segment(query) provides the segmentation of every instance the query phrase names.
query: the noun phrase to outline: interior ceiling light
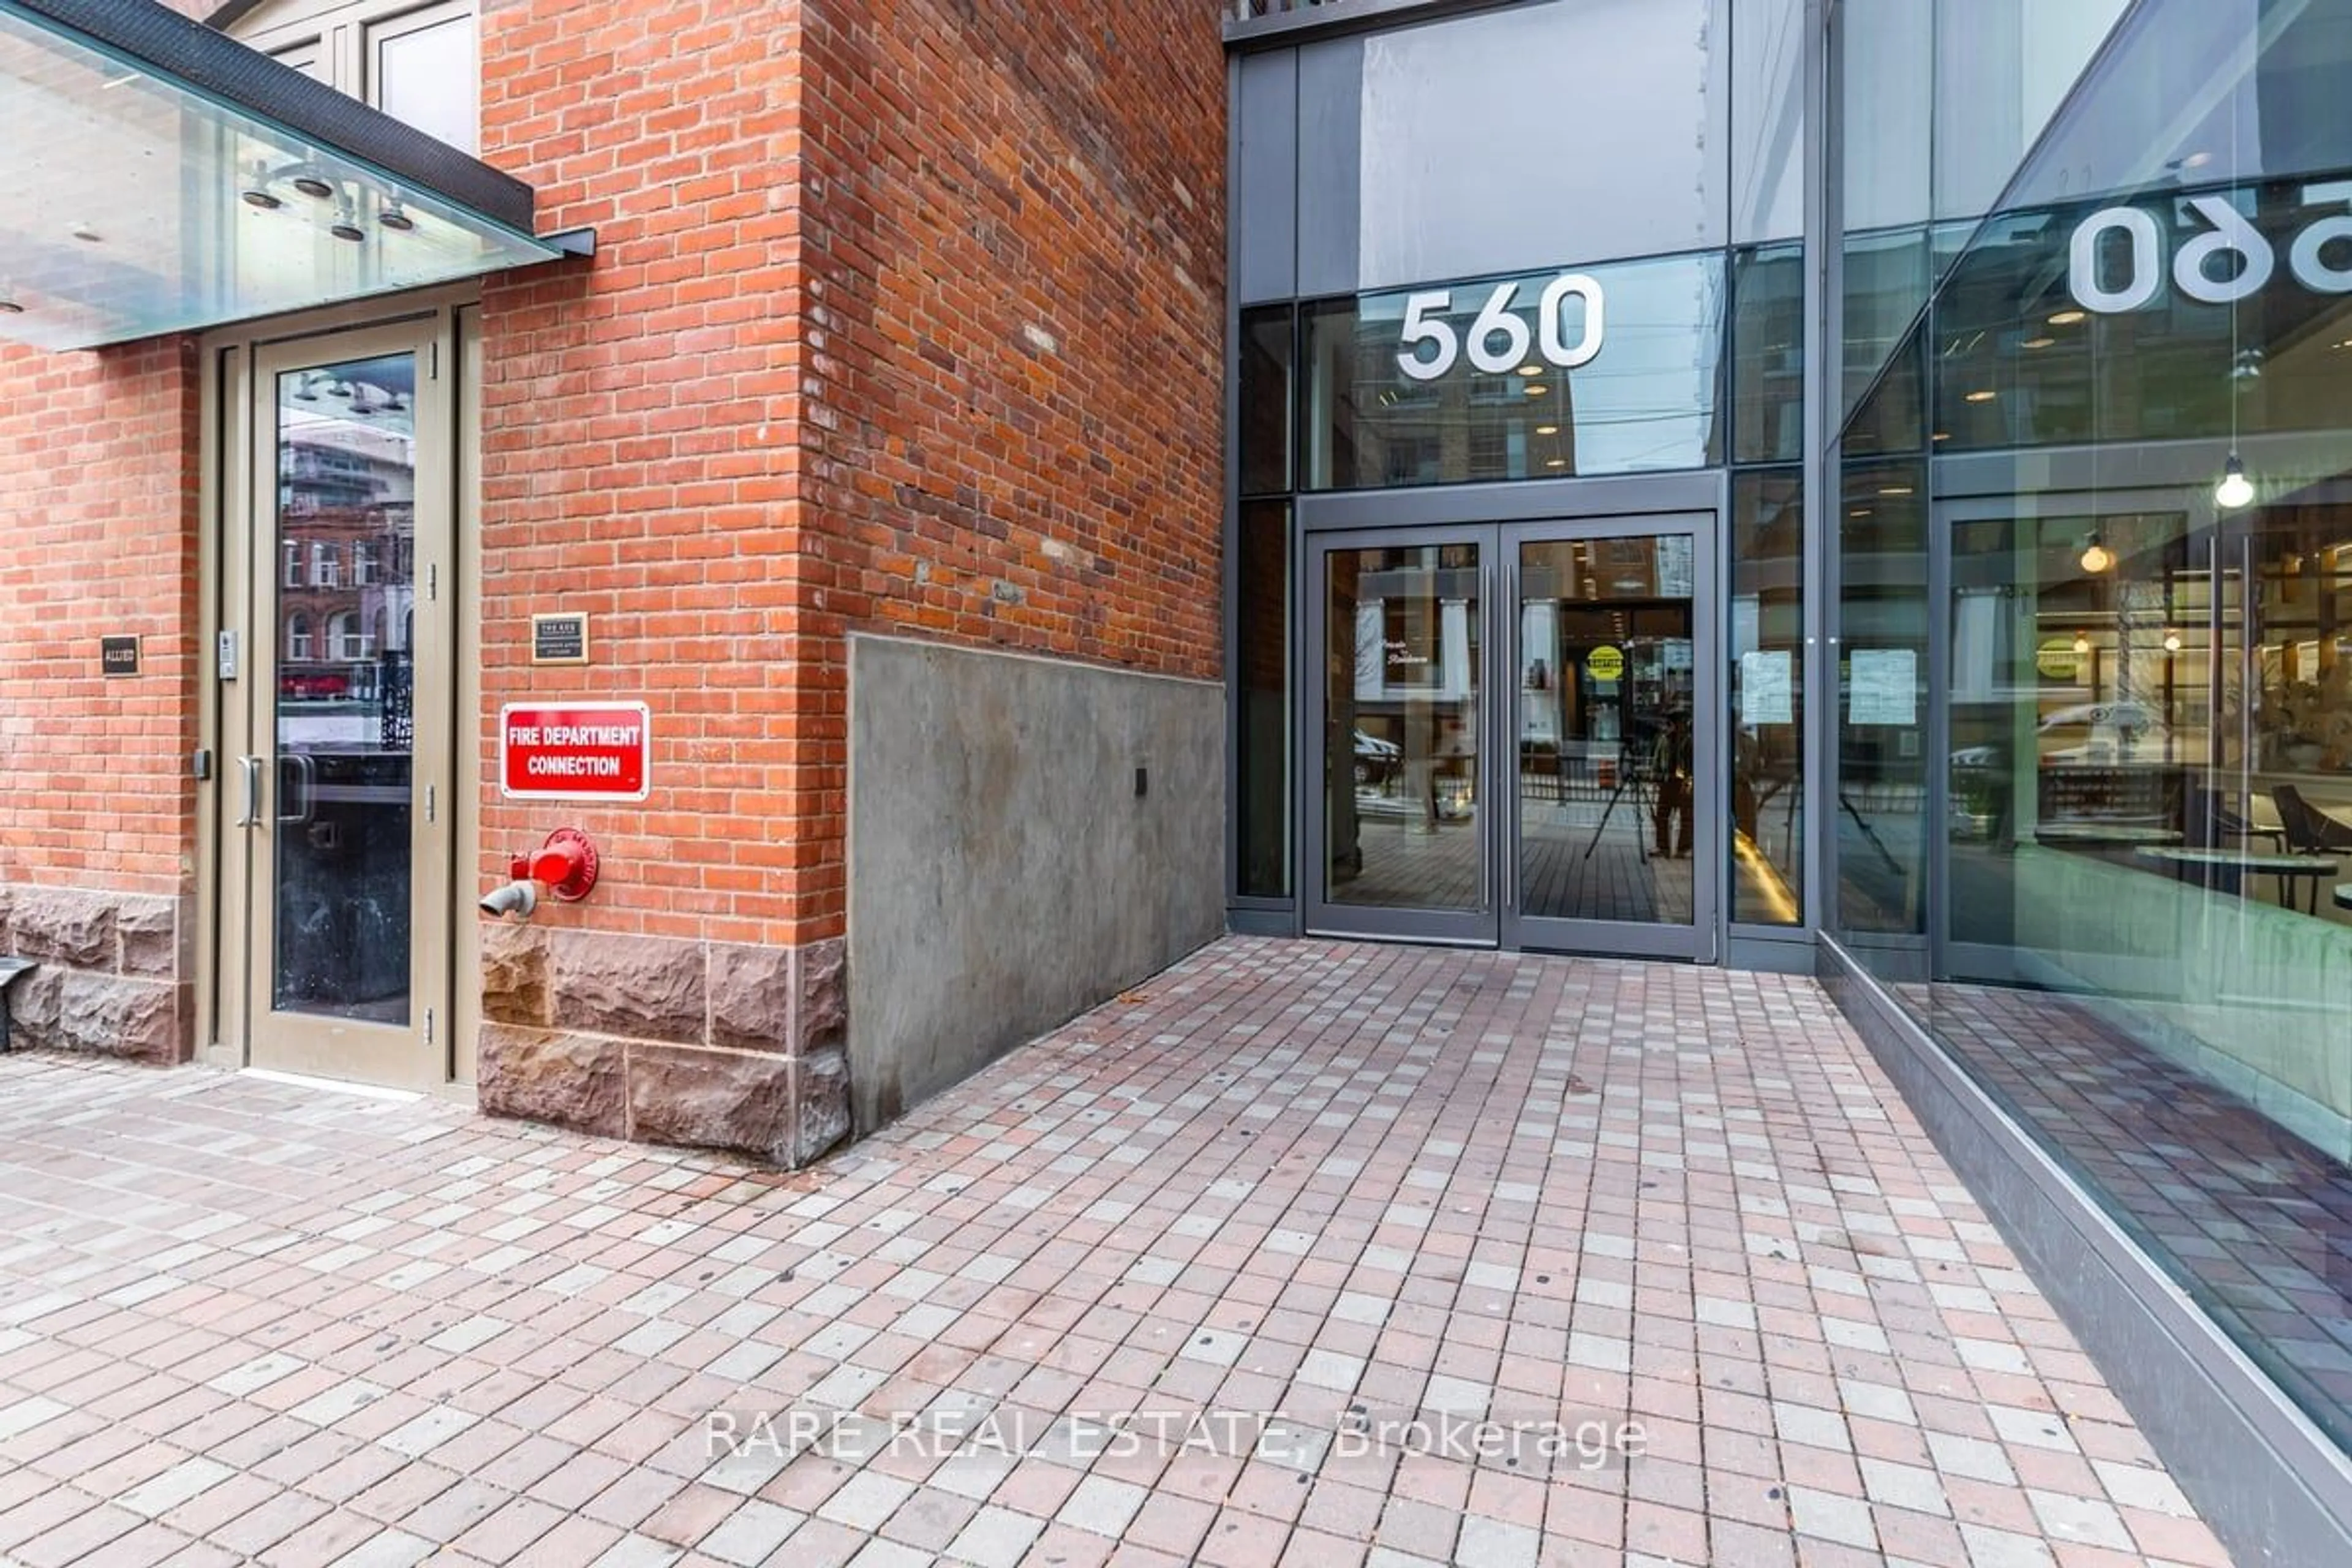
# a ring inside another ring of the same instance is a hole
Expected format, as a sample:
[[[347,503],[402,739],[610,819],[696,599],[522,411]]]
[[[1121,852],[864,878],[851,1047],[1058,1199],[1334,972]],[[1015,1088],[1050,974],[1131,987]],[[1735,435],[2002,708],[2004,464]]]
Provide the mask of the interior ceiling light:
[[[2163,639],[2163,647],[2168,653],[2179,653],[2182,646],[2182,639],[2178,632],[2168,630]]]
[[[2068,309],[2052,314],[2048,319],[2050,324],[2055,326],[2067,326],[2076,324],[2086,320],[2087,312],[2079,309]]]
[[[1548,437],[1557,435],[1559,427],[1555,425],[1543,425],[1536,427],[1536,434]]]
[[[1973,404],[1980,404],[1994,400],[1998,394],[1992,389],[1977,389],[1965,393],[1965,401]]]
[[[2078,656],[2090,654],[2092,647],[2091,641],[2085,633],[2077,632],[2072,645],[2073,651]]]
[[[1547,394],[1549,390],[1548,386],[1538,383],[1530,383],[1523,389],[1528,396],[1538,396]]]
[[[2116,555],[2104,544],[2100,535],[2093,533],[2080,557],[2080,564],[2084,572],[2094,574],[2104,574],[2116,564]]]
[[[2232,449],[2226,461],[2223,474],[2215,488],[2214,498],[2217,504],[2225,510],[2236,510],[2250,504],[2254,499],[2254,489],[2245,472],[2243,464],[2237,453]]]
[[[1913,488],[1906,485],[1892,484],[1879,487],[1877,493],[1883,497],[1906,497],[1915,493]]]
[[[2030,351],[2036,351],[2048,348],[2055,343],[2055,339],[2046,335],[2042,335],[2021,342],[2021,347]]]
[[[1564,458],[1554,458],[1548,460],[1547,467],[1556,468],[1564,467],[1566,462]]]
[[[1541,374],[1541,366],[1533,363],[1517,366],[1517,373],[1522,376],[1532,377]]]

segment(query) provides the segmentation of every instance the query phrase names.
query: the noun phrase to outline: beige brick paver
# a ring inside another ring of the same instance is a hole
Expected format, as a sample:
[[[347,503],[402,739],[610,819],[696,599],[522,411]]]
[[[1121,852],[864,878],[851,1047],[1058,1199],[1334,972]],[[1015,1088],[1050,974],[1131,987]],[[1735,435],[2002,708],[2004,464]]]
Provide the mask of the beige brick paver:
[[[194,1068],[162,1073],[36,1055],[0,1064],[0,1555],[25,1563],[116,1560],[423,1562],[447,1542],[469,1561],[801,1563],[1699,1563],[2225,1562],[2105,1385],[1819,989],[1802,979],[1615,963],[1232,938],[1024,1049],[817,1171],[792,1175],[482,1120],[450,1103],[387,1101]],[[855,1410],[875,1418],[811,1448],[793,1426]],[[1606,1447],[1638,1426],[1639,1457]]]

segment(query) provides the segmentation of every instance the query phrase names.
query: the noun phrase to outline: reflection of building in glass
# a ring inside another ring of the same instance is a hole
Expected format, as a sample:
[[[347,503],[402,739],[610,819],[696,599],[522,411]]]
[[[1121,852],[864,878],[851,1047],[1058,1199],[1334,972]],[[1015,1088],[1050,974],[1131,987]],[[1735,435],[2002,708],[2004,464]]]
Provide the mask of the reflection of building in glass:
[[[304,377],[293,398],[333,399],[321,413],[292,400],[286,405],[279,449],[279,692],[281,700],[310,703],[375,700],[391,672],[404,668],[412,643],[414,608],[415,440],[404,428],[360,422],[383,409],[383,390],[360,384]]]
[[[1724,446],[1717,395],[1727,307],[1720,253],[1580,269],[1604,301],[1598,321],[1580,295],[1564,296],[1549,324],[1540,307],[1558,273],[1479,282],[1448,289],[1449,309],[1423,314],[1407,336],[1411,295],[1371,296],[1310,307],[1304,320],[1307,380],[1303,485],[1314,489],[1554,478],[1705,467],[1719,459]],[[1406,373],[1401,354],[1449,368],[1427,377]],[[1423,332],[1441,333],[1453,347],[1444,361]],[[1589,349],[1598,352],[1571,367],[1562,363]],[[1506,289],[1512,303],[1493,309]]]

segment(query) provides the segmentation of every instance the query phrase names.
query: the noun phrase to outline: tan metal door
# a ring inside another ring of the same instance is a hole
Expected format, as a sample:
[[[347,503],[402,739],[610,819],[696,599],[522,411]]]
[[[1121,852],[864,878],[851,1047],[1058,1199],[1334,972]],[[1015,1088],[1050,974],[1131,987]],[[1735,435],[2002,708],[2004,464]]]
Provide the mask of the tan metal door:
[[[224,913],[242,926],[242,1005],[250,1066],[383,1084],[429,1089],[450,1078],[450,916],[455,817],[452,781],[456,418],[443,331],[425,320],[257,348],[247,383],[246,570],[229,579],[247,595],[236,747],[228,756],[223,867],[233,885]]]

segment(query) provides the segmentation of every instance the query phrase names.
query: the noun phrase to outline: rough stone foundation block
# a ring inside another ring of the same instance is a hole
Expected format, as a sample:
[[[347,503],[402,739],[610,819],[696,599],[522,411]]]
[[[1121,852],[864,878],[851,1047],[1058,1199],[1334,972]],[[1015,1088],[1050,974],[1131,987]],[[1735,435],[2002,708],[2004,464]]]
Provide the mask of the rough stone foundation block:
[[[484,921],[480,928],[483,1016],[489,1021],[534,1026],[545,1026],[552,1018],[548,931],[506,921]]]
[[[181,930],[175,900],[158,899],[124,900],[115,910],[115,924],[120,942],[121,971],[127,974],[177,977],[184,971],[181,959]]]
[[[17,888],[10,900],[11,936],[18,955],[79,969],[115,970],[118,963],[114,901],[103,895],[70,889]]]
[[[705,946],[699,942],[591,931],[560,931],[550,933],[554,984],[553,1024],[573,1031],[691,1044],[707,1039],[708,1019]]]
[[[486,1024],[480,1033],[477,1068],[477,1102],[484,1113],[543,1121],[594,1134],[618,1138],[628,1136],[626,1096],[626,1045],[608,1037],[501,1024]]]
[[[786,1052],[792,1047],[793,952],[788,949],[714,943],[709,949],[709,1042],[715,1046],[765,1052]]]
[[[838,938],[793,949],[793,962],[798,974],[793,1052],[803,1055],[844,1046],[848,1016],[847,942]]]
[[[161,1064],[179,1062],[191,1055],[187,1034],[193,1010],[191,988],[173,981],[119,976],[78,970],[59,970],[41,994],[42,1017],[18,1016],[27,1026],[28,1042],[52,1048]],[[19,1000],[43,977],[37,973],[16,993]]]
[[[632,1136],[650,1142],[742,1152],[771,1162],[793,1163],[793,1062],[776,1055],[673,1047],[648,1043],[634,1046],[629,1054],[628,1095]]]
[[[794,1062],[794,1118],[788,1163],[796,1166],[810,1163],[849,1137],[852,1125],[848,1069],[845,1052],[836,1047],[801,1056]]]

